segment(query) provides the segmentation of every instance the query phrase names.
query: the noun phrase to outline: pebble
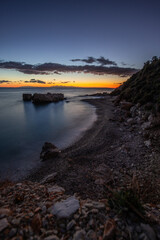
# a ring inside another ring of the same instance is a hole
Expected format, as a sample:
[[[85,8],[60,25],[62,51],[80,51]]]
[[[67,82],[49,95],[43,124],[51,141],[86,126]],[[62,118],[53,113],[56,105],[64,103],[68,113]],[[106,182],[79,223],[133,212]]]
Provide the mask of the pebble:
[[[17,231],[17,229],[16,228],[12,228],[9,233],[9,236],[10,238],[16,235]]]
[[[141,223],[141,227],[142,229],[146,234],[149,238],[149,239],[154,240],[156,240],[156,236],[154,231],[149,224],[145,224]]]
[[[71,220],[67,225],[67,229],[68,231],[72,229],[76,224],[75,220]]]
[[[123,218],[114,211],[110,209],[107,199],[103,199],[103,202],[95,201],[89,199],[85,200],[82,200],[78,197],[73,196],[71,197],[61,193],[47,193],[47,187],[36,183],[28,182],[30,183],[5,188],[6,194],[8,191],[8,196],[0,196],[0,203],[3,209],[12,209],[11,213],[5,210],[9,215],[0,219],[0,239],[4,239],[21,240],[25,239],[34,240],[39,240],[43,239],[48,240],[57,240],[61,239],[72,240],[97,240],[113,239],[117,240],[122,239],[151,240],[155,240],[158,235],[158,228],[154,227],[154,230],[151,225],[138,222],[134,222],[131,212],[128,218]],[[160,206],[156,206],[147,204],[145,208],[148,214],[151,212],[150,215],[155,214],[156,218],[160,217],[159,210]],[[64,210],[63,214],[67,212],[67,217],[62,218],[55,214],[51,213],[51,211],[56,204],[63,206],[65,205],[65,209],[60,207],[60,211]],[[24,195],[24,200],[16,205],[13,204],[14,195],[19,192],[22,196],[22,191]],[[69,207],[69,214],[67,211]]]
[[[86,232],[84,230],[80,230],[76,232],[73,237],[73,240],[85,240]]]
[[[59,240],[59,239],[56,235],[53,235],[49,236],[43,239],[46,240]]]
[[[0,233],[2,231],[9,226],[9,224],[7,220],[7,218],[4,218],[0,220]]]
[[[87,233],[86,238],[88,240],[97,240],[97,236],[95,232],[93,230],[89,230]]]

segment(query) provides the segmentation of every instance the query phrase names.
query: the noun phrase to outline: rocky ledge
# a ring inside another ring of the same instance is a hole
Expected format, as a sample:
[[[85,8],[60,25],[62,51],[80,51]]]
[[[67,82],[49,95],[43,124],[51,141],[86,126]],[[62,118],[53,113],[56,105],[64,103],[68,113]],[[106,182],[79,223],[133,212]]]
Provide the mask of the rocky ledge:
[[[140,218],[140,214],[133,208],[126,212],[127,215],[122,215],[122,212],[111,207],[110,199],[104,199],[100,201],[95,201],[88,199],[83,200],[77,195],[69,196],[65,194],[65,189],[56,185],[51,184],[43,184],[26,181],[22,183],[17,183],[5,182],[0,184],[0,239],[10,239],[14,240],[31,239],[38,240],[42,239],[47,240],[57,240],[61,239],[76,240],[97,240],[95,239],[101,240],[112,239],[116,240],[120,239],[153,240],[160,239],[160,212],[159,214],[160,207],[147,204],[143,206],[144,210],[144,214]],[[120,205],[120,201],[118,201],[119,207]]]
[[[58,102],[64,100],[64,94],[60,93],[52,93],[54,94],[50,93],[44,94],[40,93],[36,93],[32,95],[33,94],[28,94],[24,93],[23,96],[23,101],[31,101],[35,104],[41,104],[54,102]]]

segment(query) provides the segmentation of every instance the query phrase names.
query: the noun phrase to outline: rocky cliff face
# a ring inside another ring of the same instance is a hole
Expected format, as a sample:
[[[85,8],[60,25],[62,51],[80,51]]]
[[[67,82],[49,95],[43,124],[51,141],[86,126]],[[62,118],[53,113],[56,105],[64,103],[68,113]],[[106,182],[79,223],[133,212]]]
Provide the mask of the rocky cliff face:
[[[137,73],[135,74],[130,78],[122,85],[118,88],[113,91],[112,94],[118,96],[117,101],[118,102],[125,100],[131,102],[135,104],[138,103],[142,106],[143,104],[147,110],[151,110],[156,112],[160,112],[160,61],[157,57],[153,57],[152,60],[145,63],[143,68]]]

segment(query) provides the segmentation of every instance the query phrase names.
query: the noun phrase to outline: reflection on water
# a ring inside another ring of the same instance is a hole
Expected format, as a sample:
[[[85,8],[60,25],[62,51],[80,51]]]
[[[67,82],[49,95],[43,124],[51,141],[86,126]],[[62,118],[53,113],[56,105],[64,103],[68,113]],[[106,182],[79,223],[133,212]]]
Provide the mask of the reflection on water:
[[[93,123],[96,117],[95,112],[95,108],[88,104],[80,101],[79,98],[71,98],[69,103],[62,102],[39,106],[35,105],[30,102],[23,102],[22,97],[23,89],[15,90],[11,89],[7,91],[0,88],[0,171],[1,177],[10,177],[15,178],[14,174],[19,177],[39,163],[39,156],[42,146],[45,141],[52,142],[60,148],[63,148],[69,145],[85,130]],[[66,94],[69,98],[75,96],[75,91],[71,90],[67,90]],[[83,92],[78,90],[77,95],[86,94]],[[64,92],[64,90],[62,89],[57,92]],[[36,91],[31,89],[28,92]]]

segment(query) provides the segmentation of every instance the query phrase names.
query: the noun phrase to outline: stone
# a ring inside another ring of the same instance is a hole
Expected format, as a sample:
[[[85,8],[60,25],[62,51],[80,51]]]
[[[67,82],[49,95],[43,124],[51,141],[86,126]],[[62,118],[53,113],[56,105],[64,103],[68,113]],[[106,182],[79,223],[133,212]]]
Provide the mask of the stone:
[[[31,101],[32,99],[32,94],[25,94],[24,92],[23,97],[23,101]]]
[[[83,230],[80,230],[76,231],[76,232],[73,237],[73,240],[85,240],[86,232]]]
[[[0,220],[0,232],[7,228],[9,225],[8,220],[7,222],[7,218],[4,218]]]
[[[53,173],[48,175],[40,182],[41,184],[50,183],[54,181],[56,176],[57,176],[57,173],[55,172]]]
[[[97,236],[95,232],[93,230],[89,230],[87,233],[86,238],[86,240],[97,240]]]
[[[76,224],[75,220],[71,220],[67,225],[67,231],[71,230]]]
[[[146,233],[147,237],[151,240],[156,240],[156,236],[154,231],[149,224],[145,224],[141,223],[141,227],[144,232]]]
[[[43,161],[53,158],[57,157],[61,151],[53,144],[48,142],[45,142],[42,148],[42,150],[40,154],[40,159],[42,159],[42,161]]]
[[[39,213],[37,214],[33,217],[31,226],[32,226],[33,231],[39,233],[42,223],[41,217]]]
[[[48,188],[48,192],[57,193],[64,193],[65,191],[65,189],[59,186],[55,185],[53,186]]]
[[[127,118],[127,123],[131,125],[133,125],[135,122],[133,118],[129,118],[128,120]]]
[[[144,122],[141,126],[142,129],[145,130],[149,129],[151,126],[151,122],[147,121],[149,122]]]
[[[132,117],[136,117],[137,115],[137,106],[135,105],[130,108],[130,112],[132,116]]]
[[[78,210],[80,206],[79,203],[79,201],[73,196],[71,197],[70,197],[63,201],[55,203],[53,207],[51,208],[51,212],[52,214],[57,216],[59,218],[68,218]]]
[[[16,235],[17,231],[17,229],[16,228],[12,228],[9,233],[9,237],[11,238]]]
[[[17,226],[18,225],[20,224],[21,220],[20,218],[16,218],[12,220],[12,224]]]
[[[151,145],[151,141],[149,140],[145,141],[144,142],[145,146],[147,146],[149,148]]]
[[[105,209],[105,204],[100,202],[94,202],[94,204],[93,204],[96,209],[103,210]]]
[[[55,235],[51,235],[49,236],[43,239],[46,240],[59,240],[59,238]]]
[[[108,219],[105,224],[104,228],[103,239],[104,240],[114,239],[115,231],[116,228],[115,225],[116,227],[115,222],[113,219]]]
[[[12,214],[11,213],[10,209],[6,208],[0,208],[0,215],[8,216]]]
[[[125,110],[129,111],[130,109],[133,105],[133,103],[129,102],[123,102],[125,101],[121,102],[120,101],[120,105],[123,110]]]
[[[47,208],[44,204],[42,207],[42,213],[45,214],[47,210]]]

